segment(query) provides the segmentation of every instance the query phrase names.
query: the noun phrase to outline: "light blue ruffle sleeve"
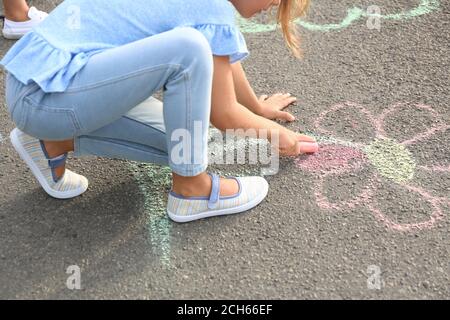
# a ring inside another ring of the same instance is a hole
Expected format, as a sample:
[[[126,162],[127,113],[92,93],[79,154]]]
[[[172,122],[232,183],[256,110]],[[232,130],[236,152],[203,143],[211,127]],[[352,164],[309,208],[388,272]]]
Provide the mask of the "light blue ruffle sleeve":
[[[223,56],[230,56],[230,63],[241,61],[248,57],[249,54],[245,40],[237,26],[209,24],[200,25],[194,27],[203,34],[209,42],[214,55]]]
[[[85,66],[88,61],[90,55],[84,52],[74,53],[55,48],[38,34],[33,31],[27,34],[12,47],[0,62],[8,72],[13,74],[21,83],[28,84],[34,81],[41,87],[44,92],[61,92],[65,91],[70,81],[76,74],[80,70]]]

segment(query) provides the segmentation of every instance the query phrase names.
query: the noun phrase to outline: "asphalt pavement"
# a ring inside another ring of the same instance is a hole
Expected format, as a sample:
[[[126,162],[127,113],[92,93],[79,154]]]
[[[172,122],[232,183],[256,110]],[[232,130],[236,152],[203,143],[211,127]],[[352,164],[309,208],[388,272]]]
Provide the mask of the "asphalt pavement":
[[[0,241],[0,298],[7,299],[386,299],[450,299],[450,2],[431,0],[314,0],[307,19],[299,24],[305,57],[298,61],[290,55],[279,32],[258,20],[241,24],[251,53],[243,65],[257,94],[288,92],[298,97],[298,103],[289,109],[299,120],[286,126],[316,136],[321,146],[319,154],[281,160],[279,173],[267,177],[271,187],[267,199],[256,208],[243,214],[180,224],[172,222],[166,217],[165,209],[170,180],[169,169],[153,165],[108,159],[92,158],[70,159],[68,168],[86,176],[91,183],[88,192],[75,199],[63,201],[52,199],[41,188],[11,146],[8,136],[13,127],[4,100],[4,73],[0,75]],[[259,166],[248,165],[214,165],[214,169],[224,174],[251,174],[259,172]],[[30,1],[39,8],[51,11],[60,1]],[[14,42],[0,39],[0,56],[4,55]],[[80,289],[75,278],[79,271]]]

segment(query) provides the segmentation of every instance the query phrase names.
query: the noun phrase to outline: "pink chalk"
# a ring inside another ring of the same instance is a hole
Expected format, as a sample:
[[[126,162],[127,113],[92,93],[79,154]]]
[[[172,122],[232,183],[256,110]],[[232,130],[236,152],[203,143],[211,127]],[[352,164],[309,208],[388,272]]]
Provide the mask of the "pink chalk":
[[[361,151],[354,148],[337,145],[322,145],[320,151],[310,156],[301,156],[295,161],[299,168],[311,172],[329,172],[334,174],[353,171],[361,167],[362,164],[366,162],[366,157]]]
[[[300,146],[301,150],[302,153],[311,154],[317,153],[319,149],[319,145],[317,143],[305,142],[300,142]]]

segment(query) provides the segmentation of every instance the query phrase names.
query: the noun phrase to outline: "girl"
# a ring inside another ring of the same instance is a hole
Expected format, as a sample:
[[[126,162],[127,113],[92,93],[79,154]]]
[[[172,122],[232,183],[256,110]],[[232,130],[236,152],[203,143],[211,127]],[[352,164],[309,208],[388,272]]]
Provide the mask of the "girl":
[[[168,199],[168,214],[174,221],[185,222],[207,217],[242,212],[258,205],[267,195],[268,185],[264,178],[253,177],[222,179],[215,175],[207,174],[207,144],[209,121],[219,129],[242,128],[262,129],[279,134],[281,154],[291,156],[318,150],[313,139],[290,131],[267,118],[293,119],[281,110],[295,100],[286,94],[257,99],[247,80],[239,62],[248,55],[244,38],[234,24],[234,7],[245,17],[250,17],[259,12],[280,5],[278,17],[289,45],[295,51],[299,49],[289,27],[289,20],[305,9],[307,0],[193,0],[189,1],[169,0],[95,0],[66,0],[52,12],[42,24],[23,38],[7,53],[2,62],[8,72],[6,84],[6,100],[11,116],[17,127],[11,134],[12,144],[27,164],[47,193],[56,198],[70,198],[82,194],[88,187],[87,178],[65,169],[67,153],[73,151],[76,156],[90,155],[166,164],[173,170],[173,186]],[[192,136],[195,129],[201,133],[201,139],[184,144],[183,159],[179,160],[179,132],[186,133],[185,137]],[[164,104],[150,96],[160,89],[164,89]]]
[[[25,0],[3,0],[3,5],[5,14],[4,21],[4,25],[2,31],[3,36],[7,39],[19,39],[37,25],[43,20],[47,17],[47,13],[38,10],[34,7],[29,8]]]

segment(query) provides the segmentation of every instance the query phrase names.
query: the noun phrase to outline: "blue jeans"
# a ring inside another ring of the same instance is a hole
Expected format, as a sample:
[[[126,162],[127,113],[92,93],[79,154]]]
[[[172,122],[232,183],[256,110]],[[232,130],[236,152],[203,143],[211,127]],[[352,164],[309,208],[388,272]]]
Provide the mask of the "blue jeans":
[[[6,84],[6,100],[11,117],[18,128],[31,136],[48,141],[58,141],[74,139],[75,156],[92,155],[163,164],[168,164],[175,173],[184,176],[195,176],[205,171],[207,167],[207,144],[210,115],[213,66],[211,49],[207,41],[201,33],[191,28],[179,28],[96,54],[91,57],[87,65],[76,75],[65,92],[59,93],[44,93],[35,82],[28,85],[21,84],[13,75],[8,74]],[[172,161],[172,152],[180,144],[179,140],[172,138],[172,134],[180,129],[194,135],[194,125],[200,139],[194,140],[188,146],[190,150],[181,150],[188,153],[190,161]],[[163,103],[151,96],[160,89],[164,90]]]

